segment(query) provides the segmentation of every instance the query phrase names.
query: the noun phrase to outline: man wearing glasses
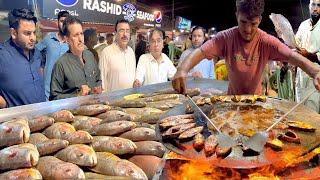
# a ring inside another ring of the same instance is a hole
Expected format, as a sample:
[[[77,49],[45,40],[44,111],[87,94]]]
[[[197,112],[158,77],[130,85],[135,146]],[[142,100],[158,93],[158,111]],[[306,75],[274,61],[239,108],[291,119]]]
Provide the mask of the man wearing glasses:
[[[101,71],[102,86],[105,91],[108,92],[131,88],[134,81],[136,68],[136,63],[135,54],[131,47],[128,46],[130,38],[130,30],[129,21],[121,19],[116,22],[115,27],[115,42],[102,50],[101,54],[101,58],[99,62],[99,66]]]

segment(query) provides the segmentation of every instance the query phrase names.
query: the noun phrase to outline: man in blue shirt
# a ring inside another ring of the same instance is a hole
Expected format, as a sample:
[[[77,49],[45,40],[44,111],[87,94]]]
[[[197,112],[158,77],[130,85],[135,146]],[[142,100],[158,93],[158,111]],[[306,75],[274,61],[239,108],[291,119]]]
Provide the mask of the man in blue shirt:
[[[188,74],[188,76],[203,78],[207,78],[214,79],[214,63],[212,60],[204,59],[198,63]],[[197,26],[192,29],[191,37],[192,39],[192,45],[187,49],[183,52],[179,60],[179,66],[187,56],[197,48],[201,46],[204,43],[205,39],[205,31],[202,27],[198,26]]]
[[[45,90],[46,100],[49,100],[50,92],[50,86],[52,70],[54,65],[57,61],[63,54],[69,50],[68,44],[66,43],[63,32],[62,31],[62,27],[64,19],[68,16],[70,16],[68,11],[60,11],[58,14],[57,20],[59,32],[57,33],[50,33],[46,36],[45,36],[43,40],[36,44],[36,46],[40,51],[45,52],[46,56],[44,72],[44,76]]]
[[[33,12],[27,9],[15,9],[8,13],[8,16],[11,38],[4,43],[0,45],[0,108],[10,107],[35,103],[41,102],[45,101],[44,86],[43,78],[41,72],[41,67],[42,57],[40,51],[35,47],[36,37],[35,33],[36,29],[37,18],[35,17]]]

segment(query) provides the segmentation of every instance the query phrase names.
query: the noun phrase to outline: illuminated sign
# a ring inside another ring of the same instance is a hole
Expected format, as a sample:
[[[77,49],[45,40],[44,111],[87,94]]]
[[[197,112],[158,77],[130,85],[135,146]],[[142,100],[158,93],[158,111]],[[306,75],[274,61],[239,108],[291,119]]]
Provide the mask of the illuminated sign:
[[[179,16],[176,18],[176,25],[177,29],[184,30],[190,30],[191,28],[191,23],[192,21]]]

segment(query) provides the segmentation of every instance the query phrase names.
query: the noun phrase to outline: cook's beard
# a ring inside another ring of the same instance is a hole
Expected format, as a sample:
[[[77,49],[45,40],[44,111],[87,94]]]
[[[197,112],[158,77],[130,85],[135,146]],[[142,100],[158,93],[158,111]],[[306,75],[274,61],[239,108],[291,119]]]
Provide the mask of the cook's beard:
[[[313,14],[310,15],[312,22],[312,24],[315,25],[318,21],[320,17],[319,15],[311,15]]]

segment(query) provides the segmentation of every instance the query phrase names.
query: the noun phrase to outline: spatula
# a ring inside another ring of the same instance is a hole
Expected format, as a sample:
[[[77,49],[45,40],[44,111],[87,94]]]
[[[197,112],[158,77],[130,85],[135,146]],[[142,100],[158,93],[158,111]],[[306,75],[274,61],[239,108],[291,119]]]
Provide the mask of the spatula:
[[[313,90],[313,91],[309,93],[306,97],[297,104],[286,113],[282,116],[267,129],[266,131],[262,132],[256,132],[251,138],[250,136],[249,140],[243,145],[257,152],[259,152],[262,150],[268,139],[268,134],[266,133],[270,130],[282,120],[297,107],[300,105],[310,97],[313,93],[317,91],[318,90]]]
[[[230,135],[226,134],[223,134],[216,126],[207,116],[196,104],[189,95],[186,95],[192,103],[206,119],[216,130],[218,133],[218,135],[216,137],[218,143],[222,150],[223,149],[228,149],[234,146],[238,145],[238,143],[234,142],[236,141],[232,139]]]

